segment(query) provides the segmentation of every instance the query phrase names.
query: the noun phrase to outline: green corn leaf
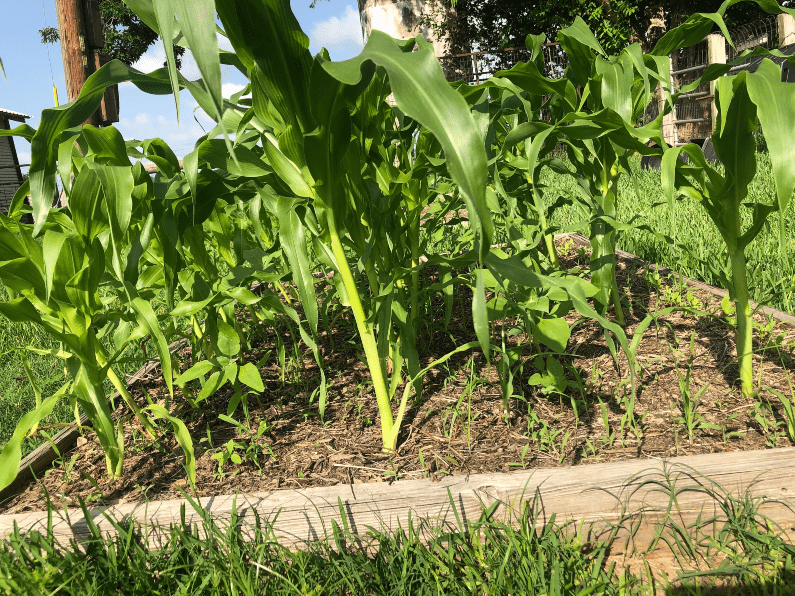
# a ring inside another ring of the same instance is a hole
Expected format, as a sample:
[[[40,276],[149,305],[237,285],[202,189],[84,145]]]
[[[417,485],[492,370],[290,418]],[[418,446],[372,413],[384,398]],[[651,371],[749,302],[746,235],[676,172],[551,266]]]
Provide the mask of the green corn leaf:
[[[488,312],[485,294],[484,277],[482,269],[477,269],[476,274],[476,284],[473,290],[473,300],[472,305],[473,323],[480,347],[488,363],[489,362],[491,349],[490,342],[490,336],[488,320]]]
[[[177,18],[188,47],[195,60],[201,74],[203,87],[212,101],[213,111],[208,113],[215,116],[216,121],[220,122],[223,111],[222,82],[220,61],[216,31],[216,10],[214,0],[168,0]],[[159,4],[164,0],[155,0]]]
[[[74,391],[86,415],[91,421],[105,455],[108,471],[111,476],[120,476],[123,463],[123,442],[119,443],[108,400],[102,390],[103,380],[96,365],[80,364],[75,376]]]
[[[339,63],[325,62],[322,67],[338,80],[348,85],[355,85],[361,80],[363,67],[369,60],[387,71],[397,107],[407,116],[417,121],[432,132],[443,148],[450,174],[459,187],[467,206],[470,222],[481,234],[480,256],[484,257],[493,236],[493,223],[485,199],[487,168],[485,150],[465,100],[448,85],[434,52],[432,45],[419,36],[412,43],[398,42],[382,32],[374,30],[361,54],[355,58]],[[412,51],[415,43],[418,51]]]
[[[121,241],[121,237],[126,233],[131,220],[132,209],[133,205],[132,196],[134,185],[131,167],[125,167],[96,164],[94,166],[103,189],[106,209],[110,222],[112,230],[117,237],[116,241]]]
[[[252,389],[260,393],[264,391],[264,385],[258,368],[253,363],[247,363],[239,368],[238,377],[240,381]]]
[[[226,33],[242,63],[251,71],[256,64],[259,70],[259,83],[270,101],[287,124],[296,122],[303,133],[310,133],[315,127],[311,115],[307,93],[311,66],[311,55],[309,51],[309,39],[303,32],[288,3],[281,0],[251,0],[244,2],[233,0],[216,0],[216,7]]]
[[[105,89],[109,86],[129,81],[148,93],[159,94],[169,93],[171,89],[166,72],[162,69],[149,74],[143,74],[134,70],[115,59],[102,67],[89,77],[83,86],[79,97],[71,103],[42,111],[40,125],[31,139],[31,156],[30,179],[31,199],[35,224],[34,233],[38,234],[43,226],[56,192],[56,160],[62,132],[73,127],[80,125],[92,115],[102,100]],[[179,76],[180,85],[184,85],[184,79]]]
[[[772,165],[777,195],[777,204],[779,212],[779,244],[782,252],[786,244],[785,214],[787,213],[795,184],[795,153],[792,149],[792,144],[795,137],[795,86],[781,81],[781,69],[768,59],[764,59],[755,72],[749,74],[747,82],[748,93],[751,100],[756,104],[757,114],[765,135]]]
[[[255,304],[261,301],[262,297],[255,294],[246,288],[241,287],[237,287],[229,290],[225,293],[241,304],[246,305],[246,306]]]
[[[152,30],[159,33],[156,14],[154,9],[153,0],[123,0],[136,15]]]
[[[36,132],[37,131],[27,124],[22,124],[12,129],[8,130],[4,129],[0,130],[0,137],[11,136],[18,136],[28,141],[32,139]]]
[[[44,400],[39,407],[25,414],[18,422],[12,436],[5,445],[0,453],[0,490],[9,486],[16,478],[22,457],[21,445],[31,429],[35,427],[50,414],[57,403],[65,394],[68,383],[52,396]]]
[[[600,87],[600,96],[602,105],[616,112],[625,121],[632,122],[633,111],[632,106],[632,87],[634,80],[634,70],[632,60],[626,52],[622,52],[618,60],[605,60],[597,57],[594,63],[598,83]]]
[[[176,439],[178,443],[183,450],[186,460],[185,464],[191,486],[195,486],[196,476],[196,467],[195,456],[192,439],[188,430],[184,422],[178,418],[169,414],[167,410],[162,406],[155,404],[150,404],[147,409],[152,412],[153,416],[158,419],[162,419],[168,421],[172,426],[174,430]]]
[[[127,154],[127,149],[123,138],[117,129],[112,126],[101,129],[88,125],[82,126],[82,134],[88,144],[90,150],[93,154],[96,162],[113,166],[130,166],[130,161]]]
[[[279,148],[279,143],[270,133],[265,134],[264,148],[269,164],[281,179],[290,189],[294,193],[299,197],[310,198],[314,196],[313,191],[297,165],[285,156]]]
[[[90,167],[86,167],[79,172],[75,178],[69,203],[69,207],[76,230],[90,242],[103,230],[107,228],[107,222],[102,212],[101,205],[102,184],[96,170]]]
[[[722,17],[729,2],[725,2],[718,12],[706,14],[697,13],[688,17],[684,23],[662,36],[651,51],[650,54],[658,56],[668,56],[678,49],[694,45],[704,39],[716,23],[726,38],[730,39],[725,23]]]
[[[583,87],[587,85],[592,73],[592,65],[594,61],[594,52],[604,57],[605,53],[598,41],[582,18],[577,16],[570,27],[562,28],[558,34],[558,39],[568,58],[567,77],[576,86]]]
[[[351,141],[351,121],[348,106],[361,94],[372,79],[374,68],[370,67],[356,86],[345,85],[333,77],[323,68],[327,57],[321,53],[316,56],[311,73],[309,92],[310,104],[313,117],[318,124],[317,129],[305,137],[304,142],[306,163],[316,182],[316,193],[324,206],[331,209],[337,228],[343,227],[348,204],[344,197],[344,192],[337,187],[344,174],[339,165],[343,160]]]
[[[154,13],[157,24],[156,30],[161,37],[166,57],[167,66],[176,108],[177,119],[179,120],[179,90],[176,64],[174,55],[173,44],[178,32],[175,21],[174,8],[171,0],[153,0]]]
[[[229,153],[223,140],[219,139],[213,139],[202,142],[198,149],[198,162],[206,162],[214,168],[218,168],[236,176],[249,177],[259,177],[271,173],[272,169],[266,164],[264,160],[251,150],[243,146],[238,146],[235,150],[235,160]]]
[[[66,239],[66,235],[49,229],[45,234],[43,241],[43,253],[45,273],[45,297],[48,302],[53,283],[56,266],[63,246]]]
[[[140,325],[146,329],[155,341],[156,346],[160,361],[164,378],[170,394],[173,395],[173,380],[171,356],[168,344],[162,332],[156,315],[149,302],[139,297],[136,297],[131,300],[130,305],[136,313],[136,317]],[[135,290],[127,284],[128,291],[135,296]]]
[[[313,335],[317,333],[317,329],[319,318],[317,300],[304,227],[294,208],[294,201],[285,197],[279,197],[277,204],[277,215],[279,222],[280,232],[279,237],[290,267],[306,317]]]
[[[0,303],[0,314],[13,322],[32,322],[41,324],[41,317],[39,313],[36,309],[26,297],[20,297]]]

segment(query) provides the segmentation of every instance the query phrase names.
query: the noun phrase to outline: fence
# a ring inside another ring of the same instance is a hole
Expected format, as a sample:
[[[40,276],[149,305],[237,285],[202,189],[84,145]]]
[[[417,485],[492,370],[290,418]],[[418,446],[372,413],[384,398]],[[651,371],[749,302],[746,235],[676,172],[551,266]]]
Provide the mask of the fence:
[[[744,51],[758,47],[781,50],[785,55],[795,55],[795,20],[787,14],[775,15],[737,27],[729,31],[734,47],[720,34],[712,34],[697,44],[680,50],[671,55],[671,81],[675,89],[679,89],[700,77],[708,65],[731,62]],[[681,145],[694,140],[702,140],[711,136],[716,111],[714,100],[715,82],[702,84],[686,94],[680,95],[673,114],[666,116],[662,125],[663,134],[669,144]],[[470,84],[479,84],[499,70],[508,69],[520,61],[529,60],[530,51],[520,48],[511,48],[504,50],[475,52],[440,58],[448,80],[463,80]],[[549,43],[544,46],[545,70],[543,74],[549,78],[561,78],[567,65],[567,58],[559,43]],[[644,115],[638,120],[637,125],[644,125],[655,119],[664,105],[664,95],[658,87]],[[743,70],[755,71],[763,57],[748,59],[730,69],[729,74],[735,74]],[[773,58],[782,67],[782,81],[795,82],[795,69],[783,58]]]
[[[440,57],[440,62],[448,79],[452,81],[462,80],[469,84],[476,85],[481,83],[500,70],[506,70],[520,62],[529,61],[531,56],[530,51],[525,48],[507,48],[502,50],[490,51],[479,51]],[[558,42],[544,44],[545,70],[544,75],[549,78],[561,78],[567,64],[566,56]]]

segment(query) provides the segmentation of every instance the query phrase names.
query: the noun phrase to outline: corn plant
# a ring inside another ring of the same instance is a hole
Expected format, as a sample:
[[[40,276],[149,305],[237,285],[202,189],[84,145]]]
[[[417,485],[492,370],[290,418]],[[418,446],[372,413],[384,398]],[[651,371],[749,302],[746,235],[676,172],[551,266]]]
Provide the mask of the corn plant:
[[[762,229],[770,214],[777,212],[783,213],[788,207],[795,184],[794,164],[790,146],[795,130],[790,111],[795,107],[795,90],[780,81],[780,70],[772,61],[764,59],[755,73],[742,72],[737,75],[721,77],[716,84],[716,102],[718,114],[712,139],[723,168],[707,163],[699,146],[693,144],[667,150],[663,158],[663,184],[670,202],[679,194],[699,201],[720,233],[726,245],[731,272],[730,291],[735,304],[737,321],[736,342],[741,386],[744,394],[749,395],[753,392],[753,330],[752,311],[749,296],[745,250]],[[760,123],[765,128],[776,184],[776,195],[770,203],[760,202],[747,203],[748,187],[756,172],[756,150],[753,135]],[[743,229],[743,209],[751,210],[751,224]],[[684,152],[690,159],[689,165],[678,161],[679,152]]]
[[[55,149],[61,153],[61,173],[69,186],[64,185],[69,207],[50,211],[45,219],[31,226],[20,223],[21,209],[18,201],[11,206],[11,217],[0,216],[0,280],[10,293],[10,299],[0,304],[0,312],[10,320],[36,323],[62,346],[51,355],[63,359],[71,378],[55,395],[40,402],[36,410],[22,418],[13,437],[0,454],[3,463],[0,485],[6,485],[14,478],[19,461],[21,440],[51,411],[58,399],[68,398],[88,415],[102,446],[111,478],[121,476],[123,463],[123,433],[112,417],[112,407],[103,391],[106,379],[113,385],[151,439],[157,438],[153,419],[165,419],[173,425],[179,442],[185,448],[190,476],[194,478],[193,453],[185,425],[155,403],[141,409],[129,393],[126,384],[113,369],[129,345],[152,337],[160,355],[167,386],[171,390],[171,357],[158,317],[152,306],[153,278],[146,274],[146,261],[139,258],[152,242],[151,181],[141,166],[130,165],[126,146],[115,128],[99,129],[87,126],[76,130],[64,130],[62,141]],[[33,237],[37,228],[43,232],[40,241]]]
[[[404,398],[394,418],[390,399],[401,379],[402,361],[408,361],[409,373],[417,371],[415,329],[418,296],[419,226],[421,210],[434,195],[427,184],[427,175],[440,153],[468,208],[470,221],[477,232],[480,257],[492,238],[490,216],[485,206],[485,157],[465,102],[447,84],[430,45],[420,39],[399,43],[376,31],[359,57],[343,63],[331,63],[323,52],[313,59],[308,50],[308,40],[285,3],[267,0],[242,3],[204,1],[187,6],[181,2],[135,0],[128,3],[148,25],[168,39],[181,33],[186,46],[191,46],[204,79],[204,86],[188,87],[219,125],[185,160],[185,175],[196,202],[195,180],[208,170],[223,171],[226,179],[247,179],[259,198],[251,199],[278,220],[278,236],[309,330],[301,337],[313,343],[319,322],[317,298],[313,280],[314,258],[333,272],[336,296],[353,313],[380,409],[384,448],[394,448],[405,405]],[[252,105],[241,113],[220,98],[220,60],[235,64],[251,80]],[[218,52],[211,26],[216,10],[236,56]],[[168,52],[170,79],[175,90],[182,84]],[[234,130],[238,133],[235,143],[211,138]],[[428,129],[414,143],[414,121]],[[397,110],[386,107],[385,98],[393,93]],[[416,159],[412,154],[415,143],[423,150]],[[254,139],[252,143],[238,142],[241,136]],[[409,242],[395,241],[403,235]],[[386,374],[392,365],[392,380]]]

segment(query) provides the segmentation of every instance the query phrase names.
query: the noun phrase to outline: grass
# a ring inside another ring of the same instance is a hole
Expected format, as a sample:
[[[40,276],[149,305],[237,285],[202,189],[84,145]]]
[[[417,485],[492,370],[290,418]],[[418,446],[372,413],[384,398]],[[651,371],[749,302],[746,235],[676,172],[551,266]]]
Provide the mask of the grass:
[[[494,520],[494,509],[485,510],[478,520],[447,527],[416,520],[392,535],[371,528],[361,536],[332,522],[324,538],[293,551],[280,544],[272,525],[260,518],[253,526],[234,515],[221,523],[190,500],[202,520],[199,528],[182,522],[148,537],[140,528],[128,522],[113,522],[118,537],[103,537],[85,509],[89,538],[59,547],[50,531],[21,534],[18,530],[0,544],[0,594],[153,594],[290,594],[317,595],[426,594],[671,595],[750,594],[783,595],[794,594],[792,560],[795,548],[759,510],[760,500],[731,497],[720,488],[713,485],[699,488],[714,497],[722,514],[682,528],[671,521],[663,526],[657,544],[666,561],[654,554],[628,551],[615,532],[600,541],[583,541],[587,528],[557,522],[553,516],[541,524],[541,508],[527,503],[513,525]]]
[[[676,239],[677,245],[673,246],[640,229],[624,232],[619,237],[619,248],[637,255],[643,259],[718,287],[726,287],[722,276],[730,277],[730,268],[724,244],[702,206],[690,198],[676,202],[672,217],[661,186],[660,170],[639,170],[639,158],[634,158],[631,162],[635,179],[641,192],[640,196],[636,195],[634,184],[629,176],[623,176],[620,182],[618,209],[618,220],[627,223],[635,217],[634,225],[646,225]],[[756,301],[795,314],[795,202],[785,216],[786,237],[788,244],[781,255],[778,243],[778,213],[769,218],[769,225],[746,250],[751,298]],[[749,201],[771,202],[775,194],[770,158],[766,153],[758,153],[757,174],[749,188]],[[586,217],[576,205],[555,210],[551,223],[561,227],[572,226]],[[573,197],[574,183],[570,179],[547,173],[542,182]],[[744,227],[750,223],[751,211],[746,209]],[[544,195],[551,201],[558,195],[550,190]],[[581,232],[588,235],[587,226]]]

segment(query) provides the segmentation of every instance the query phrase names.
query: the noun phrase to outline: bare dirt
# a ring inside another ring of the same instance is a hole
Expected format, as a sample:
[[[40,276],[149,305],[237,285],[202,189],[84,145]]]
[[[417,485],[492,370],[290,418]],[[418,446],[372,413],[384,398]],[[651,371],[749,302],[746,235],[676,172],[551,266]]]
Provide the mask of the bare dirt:
[[[222,390],[193,411],[176,396],[170,405],[189,427],[196,451],[197,481],[194,489],[188,486],[182,451],[167,428],[159,444],[146,439],[132,419],[126,424],[124,476],[117,480],[108,479],[104,456],[94,436],[88,433],[80,446],[17,496],[0,505],[0,512],[13,513],[44,509],[47,494],[56,506],[76,505],[80,498],[93,505],[182,498],[182,491],[202,496],[420,478],[438,479],[447,474],[461,475],[623,460],[758,449],[791,445],[781,404],[768,388],[749,398],[740,395],[732,329],[720,307],[720,299],[700,289],[683,289],[632,261],[621,262],[618,281],[628,303],[626,332],[629,338],[647,314],[669,306],[691,306],[714,314],[706,317],[678,311],[659,318],[646,330],[637,352],[642,371],[637,383],[634,429],[627,415],[630,393],[628,363],[623,355],[613,358],[598,324],[584,320],[575,326],[568,346],[566,395],[543,393],[527,382],[536,369],[529,345],[523,352],[524,365],[515,381],[525,396],[504,402],[494,365],[488,366],[481,354],[461,353],[426,376],[421,397],[410,404],[395,453],[383,453],[375,399],[350,325],[337,325],[332,336],[324,336],[323,349],[329,400],[322,420],[310,398],[320,376],[310,352],[301,347],[285,371],[272,359],[261,369],[266,391],[248,401],[249,420],[239,407],[234,417],[256,432],[262,422],[266,429],[258,439],[217,417],[226,413],[230,392]],[[768,317],[757,316],[755,372],[762,384],[792,398],[787,374],[795,381],[793,354],[795,328],[781,323],[766,331]],[[473,338],[469,297],[457,297],[450,328],[425,326],[420,332],[421,354],[427,364]],[[144,392],[160,404],[165,403],[162,377],[155,375],[134,386],[134,395],[145,404]],[[683,417],[683,392],[688,390],[697,403],[696,429],[690,439]],[[266,338],[252,346],[248,360],[256,363],[275,344]],[[562,261],[571,269],[585,265],[586,254],[569,248]],[[226,444],[240,461],[218,465]],[[282,337],[290,354],[291,337]]]

